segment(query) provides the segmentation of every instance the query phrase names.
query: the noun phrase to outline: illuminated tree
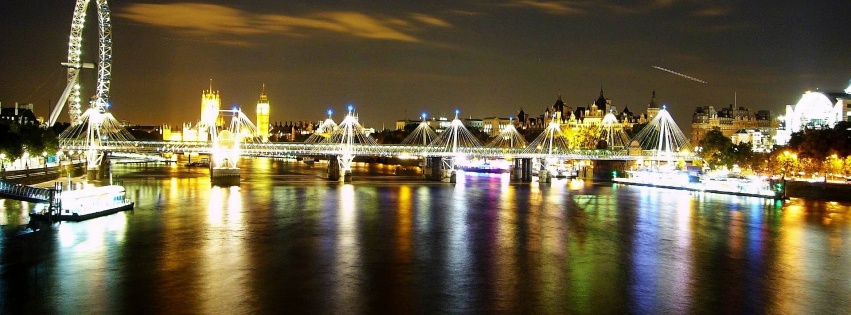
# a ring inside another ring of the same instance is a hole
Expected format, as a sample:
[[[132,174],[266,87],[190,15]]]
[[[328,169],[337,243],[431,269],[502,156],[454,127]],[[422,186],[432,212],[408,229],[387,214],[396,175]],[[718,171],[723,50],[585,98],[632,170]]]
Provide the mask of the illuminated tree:
[[[832,154],[831,156],[827,157],[824,163],[823,171],[828,175],[833,177],[838,176],[842,176],[843,174],[845,161],[836,154]]]
[[[844,159],[843,168],[843,174],[844,176],[848,176],[851,175],[851,154]]]
[[[705,160],[710,167],[715,168],[721,165],[727,165],[732,166],[732,158],[730,155],[730,151],[733,146],[731,140],[725,136],[723,134],[719,129],[712,129],[706,133],[705,137],[701,140],[699,145],[701,149],[698,153],[699,156]]]

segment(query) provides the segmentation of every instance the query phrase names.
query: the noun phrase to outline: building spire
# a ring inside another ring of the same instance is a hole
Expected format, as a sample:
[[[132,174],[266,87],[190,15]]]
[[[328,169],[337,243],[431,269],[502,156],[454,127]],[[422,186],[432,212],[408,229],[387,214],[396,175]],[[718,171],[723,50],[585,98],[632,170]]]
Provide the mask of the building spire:
[[[648,108],[659,108],[656,99],[656,95],[655,88],[652,93],[652,97],[651,98],[650,103],[648,106]]]
[[[260,96],[260,101],[263,102],[268,102],[268,99],[265,87],[265,83],[263,83],[262,86],[262,88]]]

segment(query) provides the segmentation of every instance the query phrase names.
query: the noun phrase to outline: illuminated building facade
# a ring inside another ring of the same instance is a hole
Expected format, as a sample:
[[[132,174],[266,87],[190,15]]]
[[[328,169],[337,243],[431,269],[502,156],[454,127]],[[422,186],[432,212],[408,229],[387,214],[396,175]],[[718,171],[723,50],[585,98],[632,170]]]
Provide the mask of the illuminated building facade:
[[[641,113],[637,115],[631,112],[626,105],[623,110],[619,112],[610,99],[606,98],[601,88],[599,97],[593,102],[587,106],[579,106],[574,109],[563,102],[560,94],[554,105],[544,111],[544,115],[537,119],[529,117],[521,110],[517,117],[518,123],[518,129],[528,129],[538,127],[542,128],[554,118],[562,127],[562,131],[579,131],[584,128],[600,128],[606,115],[611,112],[617,119],[615,129],[630,129],[636,124],[646,124],[650,119],[649,113],[658,113],[659,108],[656,102],[655,90],[653,93],[647,110],[648,114]]]
[[[219,126],[223,125],[223,119],[219,119],[219,113],[221,102],[219,91],[213,91],[211,86],[209,90],[202,91],[201,114],[201,120],[199,124],[209,126],[215,125]],[[217,120],[222,120],[221,122]]]
[[[747,133],[747,130],[751,130],[751,134],[756,131],[762,137],[768,137],[775,132],[778,126],[778,122],[772,119],[771,111],[761,110],[757,112],[753,112],[748,108],[731,104],[725,108],[721,108],[716,110],[714,106],[701,106],[696,108],[693,114],[692,121],[692,127],[690,143],[694,146],[698,146],[708,132],[714,129],[720,130],[724,136],[732,139],[733,135],[742,132]],[[763,148],[755,141],[743,141],[740,142],[751,142],[754,146],[755,150]],[[760,143],[771,143],[771,141],[760,138]],[[739,139],[751,138],[740,134]]]
[[[487,117],[482,120],[482,126],[481,130],[485,133],[492,137],[494,137],[505,131],[505,128],[513,122],[510,118],[494,117]]]
[[[257,104],[256,112],[257,118],[256,117],[257,135],[264,142],[268,141],[270,133],[269,134],[270,127],[269,120],[269,116],[270,106],[265,88],[265,84],[263,84],[262,90],[260,95],[260,99]]]
[[[841,92],[818,92],[806,91],[796,105],[787,105],[785,115],[779,118],[783,123],[783,128],[777,131],[776,144],[781,145],[785,145],[791,137],[791,134],[806,129],[821,129],[832,128],[838,121],[851,121],[851,81],[847,89]]]

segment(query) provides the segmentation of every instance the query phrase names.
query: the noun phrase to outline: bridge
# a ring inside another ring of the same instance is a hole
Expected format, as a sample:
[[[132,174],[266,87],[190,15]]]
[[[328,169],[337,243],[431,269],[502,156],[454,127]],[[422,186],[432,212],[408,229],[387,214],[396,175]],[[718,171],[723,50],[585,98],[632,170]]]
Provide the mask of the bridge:
[[[48,125],[53,125],[67,102],[72,126],[59,135],[61,150],[85,152],[89,178],[104,177],[109,167],[107,153],[141,154],[188,153],[208,154],[212,156],[211,177],[227,182],[238,181],[237,161],[240,157],[329,156],[329,179],[351,180],[351,165],[354,158],[360,156],[421,158],[433,179],[452,181],[460,159],[503,159],[515,161],[514,168],[519,178],[531,180],[533,160],[544,171],[551,165],[571,160],[596,161],[617,168],[630,161],[645,161],[670,164],[680,160],[690,161],[696,158],[686,138],[663,107],[653,119],[634,139],[628,139],[622,130],[614,127],[618,120],[611,112],[602,121],[601,134],[595,143],[604,143],[605,150],[581,148],[566,137],[554,118],[540,136],[528,144],[513,128],[508,128],[489,145],[483,145],[469,132],[458,118],[458,113],[448,129],[438,134],[424,123],[401,145],[378,144],[366,133],[351,105],[344,120],[337,126],[329,117],[305,143],[269,143],[245,134],[257,129],[240,110],[219,110],[218,115],[229,115],[232,123],[224,129],[215,125],[215,112],[205,114],[196,126],[198,132],[209,135],[208,141],[138,141],[122,128],[109,111],[109,91],[112,62],[112,45],[110,11],[106,0],[96,0],[100,35],[97,90],[88,110],[82,113],[80,104],[81,86],[79,71],[95,66],[81,61],[83,27],[89,0],[77,0],[72,21],[68,60],[61,64],[69,68],[67,85],[49,119]],[[549,172],[539,172],[542,180],[546,180]]]
[[[51,199],[52,193],[51,189],[49,189],[34,187],[2,181],[0,181],[0,198],[17,200],[35,203],[49,203]]]
[[[238,122],[223,130],[210,129],[211,141],[146,141],[106,137],[96,142],[90,137],[68,137],[59,139],[62,150],[86,152],[108,152],[125,156],[160,156],[166,154],[204,154],[212,156],[214,163],[211,172],[221,169],[236,169],[236,163],[239,157],[270,157],[323,156],[329,158],[329,179],[346,181],[351,179],[351,163],[356,156],[417,158],[422,159],[432,179],[451,181],[459,159],[502,159],[516,161],[515,166],[519,173],[518,177],[531,180],[532,160],[543,169],[564,161],[598,161],[619,162],[615,170],[624,170],[625,162],[670,163],[681,160],[690,162],[696,158],[690,149],[687,141],[664,109],[645,129],[653,132],[641,133],[634,140],[613,142],[620,144],[604,149],[591,149],[573,148],[557,123],[553,122],[543,131],[539,137],[527,145],[514,129],[510,128],[488,145],[481,144],[470,133],[457,117],[448,129],[439,134],[434,133],[431,139],[411,141],[401,144],[377,144],[360,125],[351,107],[348,116],[338,125],[334,124],[330,130],[318,130],[313,136],[322,139],[299,143],[269,143],[246,137],[233,136],[246,127]],[[600,135],[602,140],[623,139],[625,135],[613,135],[614,131]],[[411,137],[416,138],[433,131],[412,132]],[[224,166],[219,156],[228,156],[228,165]],[[227,135],[228,142],[223,144],[221,135]],[[230,172],[228,176],[238,176],[238,172]],[[237,113],[236,117],[246,117]]]

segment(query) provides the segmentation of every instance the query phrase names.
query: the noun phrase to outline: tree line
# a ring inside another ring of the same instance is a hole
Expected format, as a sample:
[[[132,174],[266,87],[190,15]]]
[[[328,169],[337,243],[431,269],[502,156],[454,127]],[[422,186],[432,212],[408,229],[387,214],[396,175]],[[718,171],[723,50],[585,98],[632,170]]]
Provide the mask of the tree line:
[[[785,146],[776,146],[771,152],[765,153],[754,152],[750,143],[733,144],[731,140],[722,134],[720,130],[716,129],[710,130],[699,144],[698,155],[704,160],[708,167],[716,169],[725,167],[731,169],[735,164],[743,169],[757,173],[791,176],[810,176],[843,177],[851,175],[851,130],[851,122],[839,122],[833,128],[825,129],[807,129],[792,134],[789,143]]]
[[[56,124],[51,128],[45,129],[36,124],[21,124],[14,121],[9,123],[0,123],[0,153],[4,154],[7,160],[13,161],[22,157],[26,153],[31,156],[39,156],[43,153],[50,155],[56,154],[58,147],[58,135],[63,130],[69,126],[69,124]]]

